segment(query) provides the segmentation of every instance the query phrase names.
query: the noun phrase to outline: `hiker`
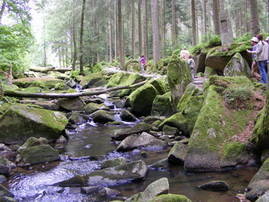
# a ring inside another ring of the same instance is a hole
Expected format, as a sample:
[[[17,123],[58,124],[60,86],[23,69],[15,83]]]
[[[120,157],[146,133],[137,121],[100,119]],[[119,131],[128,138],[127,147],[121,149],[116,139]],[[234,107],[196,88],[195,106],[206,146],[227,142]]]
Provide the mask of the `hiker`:
[[[195,62],[192,56],[190,55],[189,54],[187,62],[189,66],[191,71],[192,79],[196,78],[195,77]]]
[[[257,63],[261,77],[261,83],[268,83],[267,70],[268,51],[268,45],[267,43],[263,41],[262,35],[257,35],[257,37],[253,37],[251,41],[257,44],[255,45],[254,46],[254,50],[247,50],[247,52],[255,55]]]
[[[145,71],[146,59],[144,55],[142,55],[139,60],[140,64],[141,72],[144,72]]]
[[[180,51],[180,59],[185,60],[185,61],[189,59],[190,54],[188,50],[183,49],[183,50]]]
[[[261,77],[259,73],[259,72],[257,64],[257,54],[253,53],[252,54],[252,58],[251,71],[251,75],[259,81],[260,81]],[[257,37],[253,37],[251,40],[251,44],[252,48],[251,51],[256,51],[256,47],[259,41]]]

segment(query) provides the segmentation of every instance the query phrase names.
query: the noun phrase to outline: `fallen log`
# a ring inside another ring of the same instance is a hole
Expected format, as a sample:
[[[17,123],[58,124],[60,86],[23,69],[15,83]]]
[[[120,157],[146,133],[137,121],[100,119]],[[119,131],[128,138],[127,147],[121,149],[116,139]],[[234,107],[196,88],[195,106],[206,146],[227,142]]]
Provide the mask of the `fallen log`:
[[[34,72],[47,73],[51,71],[63,73],[70,71],[72,71],[72,68],[63,68],[47,67],[42,68],[40,67],[32,67],[28,69]]]
[[[8,90],[4,91],[4,95],[6,96],[13,97],[19,97],[38,98],[73,98],[85,96],[90,96],[104,94],[110,92],[119,90],[136,88],[141,86],[145,84],[148,81],[144,81],[132,85],[126,86],[122,86],[105,89],[96,91],[87,91],[75,93],[29,93],[25,92],[13,91]]]

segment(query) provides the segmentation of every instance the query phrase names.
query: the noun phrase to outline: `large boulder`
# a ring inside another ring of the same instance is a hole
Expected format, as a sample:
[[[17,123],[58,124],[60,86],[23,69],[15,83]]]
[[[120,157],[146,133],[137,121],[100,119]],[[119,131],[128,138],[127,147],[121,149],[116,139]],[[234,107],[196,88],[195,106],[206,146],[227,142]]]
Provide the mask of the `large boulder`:
[[[245,76],[250,77],[251,73],[250,68],[246,60],[242,57],[240,53],[236,53],[231,59],[224,69],[224,76]]]
[[[176,111],[176,107],[187,86],[192,80],[190,69],[187,63],[181,60],[177,57],[174,57],[170,62],[168,66],[168,70],[167,74],[169,86],[171,90],[172,104],[174,111]]]
[[[230,60],[231,58],[231,56],[226,54],[227,53],[223,52],[220,50],[218,50],[222,48],[220,47],[214,47],[216,48],[212,48],[208,53],[206,57],[205,65],[209,67],[210,67],[218,72],[223,72],[224,69]]]
[[[187,152],[187,150],[188,146],[182,143],[179,143],[179,142],[175,144],[170,151],[168,155],[168,161],[173,164],[176,164],[183,165],[184,163]]]
[[[60,99],[58,102],[58,106],[63,109],[69,111],[81,111],[83,110],[85,105],[83,101],[79,98],[74,98],[70,99],[68,98],[66,99]]]
[[[162,178],[156,181],[155,181],[149,185],[147,187],[144,191],[134,195],[126,200],[125,202],[135,202],[133,201],[140,202],[144,202],[152,200],[155,197],[162,194],[167,194],[169,190],[169,182],[167,178]]]
[[[55,140],[60,137],[61,134],[68,122],[68,121],[64,114],[60,112],[47,110],[36,107],[32,105],[14,104],[10,105],[6,105],[1,107],[1,108],[4,112],[0,119],[0,141],[7,144],[22,143],[28,138],[33,136],[36,137],[44,137],[50,140]]]
[[[85,112],[90,114],[95,112],[99,110],[109,109],[107,108],[109,107],[107,107],[103,104],[99,104],[91,102],[92,103],[88,103],[84,108]]]
[[[72,187],[93,186],[97,186],[95,185],[104,186],[113,186],[119,184],[127,183],[132,181],[135,180],[140,180],[144,179],[147,173],[147,166],[142,160],[138,161],[114,167],[101,170],[95,171],[87,175],[80,176],[76,176],[68,180],[58,183],[57,184],[64,187]]]
[[[92,114],[91,115],[93,119],[95,122],[104,124],[109,122],[113,122],[114,120],[114,114],[113,116],[110,112],[102,110],[99,110],[97,111]]]
[[[151,200],[149,201],[152,202],[193,202],[190,199],[183,195],[173,194],[162,194],[164,195],[157,196]]]
[[[169,90],[169,86],[168,82],[166,78],[157,78],[159,79],[154,79],[148,82],[150,83],[150,84],[154,86],[160,95],[167,93]]]
[[[106,85],[107,83],[107,82],[104,75],[101,73],[94,73],[84,76],[82,76],[78,78],[80,80],[80,84],[83,88],[84,89],[97,87],[101,87]]]
[[[269,157],[263,164],[259,170],[255,175],[250,182],[248,186],[248,190],[246,196],[248,200],[254,201],[258,199],[258,197],[259,197],[266,193],[265,192],[269,191]]]
[[[171,93],[169,92],[163,95],[157,95],[154,100],[152,106],[151,115],[156,116],[170,116],[172,113],[173,112],[171,100]]]
[[[144,132],[141,134],[132,135],[124,139],[120,144],[117,149],[119,151],[124,151],[133,149],[141,147],[151,146],[155,146],[164,147],[165,145],[166,144],[162,141],[149,134],[145,132]]]
[[[247,140],[251,136],[252,128],[250,127],[253,122],[253,117],[257,112],[253,101],[254,91],[254,87],[251,81],[245,77],[211,77],[209,81],[209,85],[204,103],[196,121],[188,146],[188,150],[184,165],[186,170],[191,171],[211,171],[222,170],[228,167],[234,167],[238,165],[242,165],[247,164],[253,160],[252,156],[247,152],[246,148]]]
[[[206,68],[205,63],[206,57],[206,53],[200,53],[197,57],[197,67],[196,72],[199,73],[199,72],[204,73],[205,71],[205,66]]]
[[[269,192],[266,192],[266,193],[257,199],[256,202],[268,202],[269,200]]]
[[[129,103],[131,107],[131,112],[135,114],[137,116],[145,116],[150,114],[152,107],[153,102],[155,98],[158,94],[158,92],[154,86],[150,84],[145,84],[137,89],[129,95],[128,100]]]

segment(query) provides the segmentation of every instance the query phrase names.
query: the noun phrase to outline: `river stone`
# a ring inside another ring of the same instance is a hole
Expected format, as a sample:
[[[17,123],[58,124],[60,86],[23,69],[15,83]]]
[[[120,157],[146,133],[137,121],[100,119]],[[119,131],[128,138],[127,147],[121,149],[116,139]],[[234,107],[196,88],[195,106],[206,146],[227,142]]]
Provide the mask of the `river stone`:
[[[103,110],[99,110],[97,111],[92,114],[91,115],[92,119],[93,117],[94,122],[105,124],[106,123],[115,121],[114,120],[114,116],[109,113],[109,112]]]
[[[69,122],[72,124],[82,124],[87,122],[89,118],[87,115],[80,113],[82,112],[77,111],[73,111],[71,114],[71,116],[69,118]]]
[[[193,202],[185,196],[184,195],[172,194],[162,194],[164,195],[157,196],[148,202]]]
[[[59,154],[57,150],[53,149],[50,145],[46,144],[42,144],[44,145],[31,146],[24,149],[21,149],[19,152],[22,158],[25,163],[34,164],[42,163],[46,162],[55,161],[59,159]]]
[[[113,159],[104,161],[101,166],[102,169],[113,167],[114,167],[126,164],[127,163],[125,158],[116,158],[118,159]]]
[[[22,144],[28,138],[32,136],[37,137],[44,137],[50,140],[54,140],[58,138],[61,134],[68,122],[68,121],[64,114],[60,112],[47,110],[32,106],[33,105],[13,104],[6,107],[6,111],[0,118],[0,142],[8,144]]]
[[[153,199],[155,197],[162,194],[167,194],[169,190],[169,182],[167,178],[162,178],[156,181],[155,181],[149,185],[147,187],[144,191],[134,195],[126,200],[125,202],[130,202],[134,201],[139,202],[149,201]]]
[[[236,53],[231,59],[224,69],[224,76],[245,76],[250,77],[251,73],[250,68],[246,60],[242,57],[240,53]]]
[[[96,171],[93,172],[87,175],[80,176],[80,175],[74,177],[68,180],[63,181],[56,184],[65,187],[72,187],[93,186],[114,186],[120,184],[127,183],[134,180],[141,180],[145,178],[148,169],[146,164],[143,161],[139,160],[141,161],[137,161],[122,165],[116,167],[108,168]]]
[[[114,131],[112,135],[112,139],[118,140],[122,140],[131,135],[134,134],[145,132],[149,131],[151,128],[152,127],[148,124],[141,122],[143,123],[140,123],[130,128],[123,128],[119,130]]]
[[[123,110],[122,112],[121,110],[120,117],[122,120],[122,121],[131,122],[135,122],[137,120],[135,116],[130,112],[127,110]]]
[[[8,158],[6,159],[13,161],[11,160],[15,160],[16,156],[16,153],[10,149],[10,148],[3,144],[0,144],[0,156],[3,157]]]
[[[165,135],[169,136],[170,135],[175,136],[177,134],[178,130],[176,127],[168,126],[169,125],[164,125],[164,126],[162,130],[164,134]]]
[[[92,103],[88,103],[84,108],[85,112],[91,114],[97,111],[103,109],[101,110],[105,110],[109,108],[107,107],[103,104]]]
[[[169,92],[163,95],[157,95],[154,100],[152,106],[151,115],[156,116],[169,116],[171,115],[173,111],[171,101],[171,93]]]
[[[0,184],[1,184],[7,181],[7,179],[4,175],[0,175]]]
[[[220,181],[213,181],[209,182],[205,184],[198,186],[198,188],[205,190],[213,191],[217,192],[224,191],[228,191],[229,189],[229,187],[226,182]]]
[[[131,112],[135,114],[133,115],[140,116],[145,116],[150,114],[151,112],[153,102],[155,98],[158,94],[158,92],[154,86],[150,84],[146,84],[138,88],[128,96],[128,101],[131,107]]]
[[[0,184],[0,201],[6,202],[7,201],[16,201],[14,200],[13,199],[14,195],[4,186]]]
[[[259,170],[255,175],[250,182],[248,186],[248,190],[246,196],[248,200],[254,201],[258,199],[258,197],[262,196],[265,192],[269,191],[269,157],[263,164]]]
[[[177,164],[181,165],[184,164],[185,158],[187,154],[187,152],[188,146],[184,144],[177,142],[172,148],[169,153],[168,156],[168,160],[170,163]]]
[[[0,157],[0,174],[7,175],[7,177],[10,173],[12,169],[16,167],[14,163],[13,163],[7,159],[1,156]]]
[[[255,201],[257,202],[268,202],[269,200],[269,192],[267,192],[264,194]]]
[[[58,102],[59,107],[65,110],[70,111],[83,111],[85,105],[83,101],[79,98],[62,98],[64,99],[59,99]]]
[[[48,140],[45,138],[39,137],[41,138],[31,137],[29,138],[28,138],[24,144],[18,148],[18,152],[19,152],[30,147],[39,145],[48,144]]]
[[[120,144],[117,149],[119,151],[125,151],[130,150],[141,147],[152,146],[158,146],[162,147],[165,146],[165,143],[162,141],[149,134],[145,132],[141,133],[143,134],[137,134],[129,136],[123,140]]]

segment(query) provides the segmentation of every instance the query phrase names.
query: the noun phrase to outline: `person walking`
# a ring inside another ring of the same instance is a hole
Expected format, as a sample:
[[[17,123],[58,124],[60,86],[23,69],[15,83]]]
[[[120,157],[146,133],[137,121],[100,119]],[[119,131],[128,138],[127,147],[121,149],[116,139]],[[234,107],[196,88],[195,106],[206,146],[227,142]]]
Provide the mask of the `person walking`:
[[[146,59],[144,55],[140,56],[140,59],[139,59],[141,71],[143,73],[145,71]]]
[[[191,71],[192,79],[196,78],[195,77],[195,62],[192,56],[190,55],[189,54],[187,62],[189,66]]]
[[[252,54],[256,54],[256,58],[259,70],[261,77],[261,83],[268,83],[267,69],[268,53],[269,49],[268,44],[263,41],[262,35],[257,35],[257,37],[253,37],[251,41],[259,42],[255,45],[255,49],[253,50],[247,50],[247,52]]]

